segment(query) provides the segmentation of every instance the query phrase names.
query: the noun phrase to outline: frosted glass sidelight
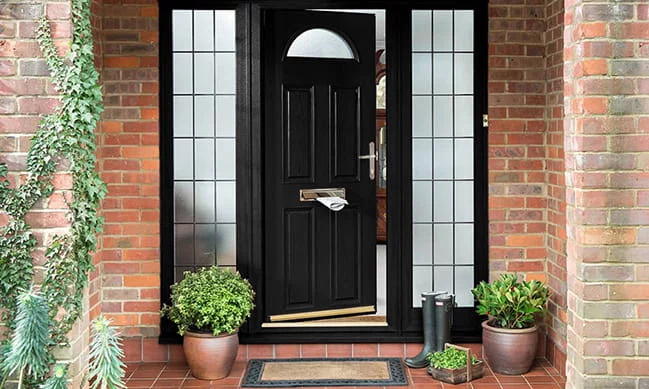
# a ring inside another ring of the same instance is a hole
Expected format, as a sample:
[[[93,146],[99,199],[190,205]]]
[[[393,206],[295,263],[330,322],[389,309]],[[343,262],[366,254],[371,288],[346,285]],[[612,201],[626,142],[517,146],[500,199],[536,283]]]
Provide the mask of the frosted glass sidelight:
[[[453,222],[453,182],[447,181],[438,181],[434,183],[434,222]]]
[[[433,102],[434,122],[433,124],[435,137],[453,137],[453,98],[450,96],[435,96]]]
[[[216,51],[235,51],[235,34],[236,30],[235,25],[235,10],[217,10],[215,13],[215,33]]]
[[[453,51],[453,39],[452,35],[453,27],[453,11],[441,10],[437,10],[433,12],[433,47],[434,51]]]
[[[194,56],[194,94],[214,94],[214,53],[196,53]]]
[[[177,223],[192,223],[194,218],[194,199],[193,184],[190,182],[176,182],[174,186],[174,221]]]
[[[218,120],[216,124],[216,137],[235,137],[236,117],[236,99],[234,95],[232,96],[216,96],[216,113]]]
[[[432,90],[432,80],[431,76],[432,72],[432,63],[431,54],[425,53],[413,53],[412,58],[412,93],[416,95],[419,94],[431,94]]]
[[[433,275],[434,279],[434,289],[438,291],[446,291],[452,294],[454,290],[453,285],[453,266],[435,266]]]
[[[456,53],[454,61],[454,83],[455,85],[454,94],[474,94],[473,85],[473,53]]]
[[[474,179],[474,144],[473,139],[455,139],[455,151],[454,155],[455,163],[455,179]]]
[[[196,10],[194,13],[194,35],[194,51],[214,51],[214,37],[213,33],[214,29],[214,12],[205,10]]]
[[[173,109],[173,133],[174,137],[191,137],[193,134],[193,119],[192,96],[174,96]]]
[[[195,176],[195,180],[213,180],[215,177],[214,154],[215,156],[214,145],[214,139],[196,139],[194,144],[195,150],[195,158],[194,162]]]
[[[449,264],[453,264],[453,224],[434,224],[434,265]]]
[[[172,51],[192,51],[192,10],[172,10]]]
[[[234,94],[236,91],[236,58],[234,53],[216,53],[216,94]]]
[[[191,224],[176,224],[174,229],[175,249],[175,263],[179,265],[194,265],[194,226]]]
[[[455,137],[472,137],[474,132],[474,104],[473,106],[474,96],[455,96],[455,108],[454,112],[455,120]]]
[[[216,185],[217,213],[217,223],[232,223],[236,222],[236,182],[217,182]]]
[[[459,10],[455,12],[454,19],[454,51],[472,51],[474,46],[473,38],[474,38],[474,10]]]
[[[474,196],[473,194],[474,190],[472,181],[455,181],[455,222],[473,222],[474,216]]]
[[[214,182],[195,182],[195,223],[215,223],[215,193]]]
[[[214,96],[194,96],[195,137],[214,137],[214,125],[215,119],[214,114]]]
[[[426,265],[433,265],[433,243],[431,238],[433,233],[433,226],[430,224],[413,224],[413,264]]]
[[[174,178],[177,180],[189,180],[193,179],[193,141],[190,139],[174,139]]]
[[[433,68],[434,72],[433,81],[434,89],[433,87],[434,94],[453,94],[453,54],[442,53],[437,55],[437,53],[433,55]]]
[[[236,147],[234,139],[216,139],[216,180],[235,180],[235,163]]]
[[[216,228],[215,224],[197,224],[195,227],[195,264],[201,266],[210,266],[216,264]]]
[[[355,59],[354,52],[350,44],[340,35],[330,30],[320,28],[316,28],[305,31],[295,38],[288,48],[287,57],[325,58],[348,59]]]
[[[412,125],[413,137],[432,137],[432,96],[412,96]]]
[[[432,266],[413,266],[413,307],[422,307],[421,294],[423,292],[433,291],[433,287]]]
[[[413,165],[412,169],[413,179],[432,179],[433,168],[432,165],[433,152],[432,147],[432,139],[413,139],[413,144],[412,161]]]
[[[432,204],[433,200],[432,195],[432,181],[416,181],[412,183],[413,197],[413,222],[432,222]]]
[[[236,224],[217,224],[217,262],[219,266],[232,266],[236,265]]]
[[[414,10],[412,13],[412,51],[431,51],[432,31],[432,18],[431,20],[432,12],[429,10]]]
[[[193,64],[192,54],[186,53],[173,53],[173,90],[174,94],[192,94],[193,92],[192,88],[193,82],[192,78]]]
[[[456,301],[459,307],[474,307],[474,298],[470,290],[475,286],[474,277],[474,268],[471,266],[455,266],[455,287]]]
[[[434,177],[436,180],[445,179],[453,179],[453,139],[434,139]]]
[[[455,264],[463,264],[474,265],[474,224],[455,224]]]

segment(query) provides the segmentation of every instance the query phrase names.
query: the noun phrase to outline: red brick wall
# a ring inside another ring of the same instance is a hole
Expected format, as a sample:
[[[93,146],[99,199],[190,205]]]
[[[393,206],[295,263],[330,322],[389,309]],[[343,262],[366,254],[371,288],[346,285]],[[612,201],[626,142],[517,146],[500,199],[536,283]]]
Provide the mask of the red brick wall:
[[[568,341],[567,388],[606,388],[617,387],[644,388],[649,385],[649,331],[649,220],[647,208],[649,204],[649,139],[647,132],[649,125],[649,7],[645,0],[618,2],[577,0],[566,4],[565,59],[565,128],[566,138],[568,265]]]

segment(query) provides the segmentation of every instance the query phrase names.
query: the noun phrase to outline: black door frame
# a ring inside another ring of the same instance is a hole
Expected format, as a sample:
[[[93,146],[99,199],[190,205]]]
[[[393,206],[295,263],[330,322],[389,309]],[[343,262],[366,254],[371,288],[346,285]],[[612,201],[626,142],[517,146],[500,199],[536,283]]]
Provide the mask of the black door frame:
[[[174,280],[173,259],[173,190],[172,109],[163,109],[172,105],[171,15],[172,9],[236,9],[237,113],[236,167],[237,187],[237,269],[255,285],[263,285],[264,252],[263,241],[263,109],[261,37],[264,9],[386,9],[387,101],[388,146],[390,187],[386,202],[390,213],[387,254],[387,327],[323,328],[261,328],[264,316],[260,309],[254,310],[250,319],[241,329],[241,342],[248,343],[420,342],[422,338],[420,309],[411,308],[412,291],[402,285],[412,286],[412,238],[411,147],[409,142],[411,131],[411,87],[410,12],[414,9],[471,9],[475,11],[474,51],[475,115],[475,160],[484,162],[475,166],[475,263],[474,282],[488,278],[488,239],[487,132],[482,125],[482,114],[487,114],[487,0],[469,0],[461,2],[454,0],[223,0],[160,0],[160,145],[161,173],[160,187],[161,205],[161,303],[169,303],[170,287]],[[466,320],[470,320],[470,326],[454,328],[453,339],[460,342],[480,341],[479,321],[471,309],[466,309]],[[166,319],[162,319],[160,343],[181,343],[181,339],[175,332],[175,326]],[[257,305],[264,300],[258,295]]]

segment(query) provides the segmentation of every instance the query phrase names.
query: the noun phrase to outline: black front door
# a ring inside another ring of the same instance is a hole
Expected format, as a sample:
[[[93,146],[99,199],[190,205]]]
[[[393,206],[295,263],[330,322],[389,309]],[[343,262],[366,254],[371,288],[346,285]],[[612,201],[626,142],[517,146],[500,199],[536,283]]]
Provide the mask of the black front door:
[[[265,278],[264,299],[266,320],[279,321],[291,318],[310,318],[374,310],[376,291],[375,181],[370,172],[375,160],[366,156],[374,139],[375,105],[374,67],[375,25],[374,15],[305,11],[267,11],[264,23],[264,132]],[[332,211],[316,201],[300,201],[300,189],[330,188],[343,189],[349,205],[339,211]]]

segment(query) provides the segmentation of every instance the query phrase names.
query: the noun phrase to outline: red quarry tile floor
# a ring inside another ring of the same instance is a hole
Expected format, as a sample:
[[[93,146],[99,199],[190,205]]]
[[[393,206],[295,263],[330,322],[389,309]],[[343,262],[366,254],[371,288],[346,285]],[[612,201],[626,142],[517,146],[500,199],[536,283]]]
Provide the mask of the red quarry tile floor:
[[[510,376],[495,374],[487,367],[483,378],[475,380],[467,384],[452,385],[433,380],[426,372],[426,369],[406,369],[408,376],[409,384],[408,388],[427,389],[457,388],[462,389],[560,389],[565,387],[565,378],[545,360],[537,360],[532,370],[524,375]],[[172,389],[181,388],[238,389],[248,361],[237,360],[230,375],[224,379],[215,381],[204,381],[193,378],[186,365],[170,363],[146,363],[127,366],[126,383],[128,389],[142,389],[163,388]],[[479,356],[479,345],[471,345]],[[348,389],[354,387],[335,387],[335,389]],[[358,387],[358,389],[368,389],[373,387]],[[385,389],[399,388],[392,386]]]

